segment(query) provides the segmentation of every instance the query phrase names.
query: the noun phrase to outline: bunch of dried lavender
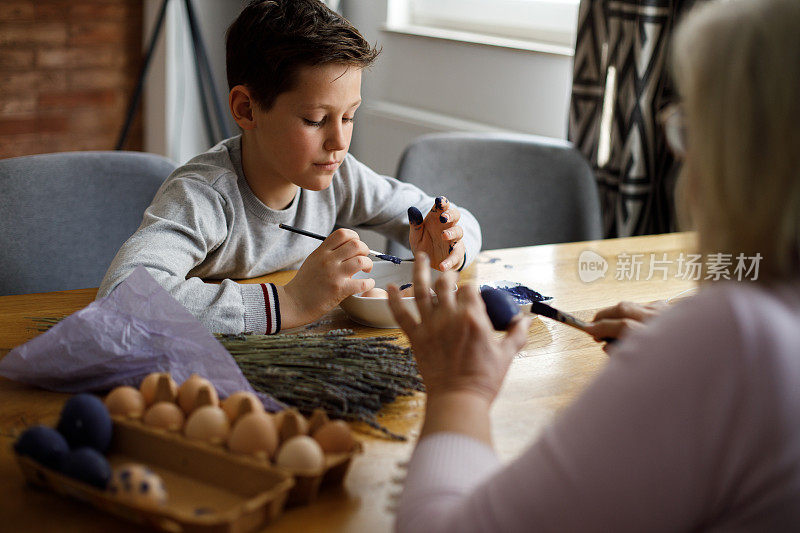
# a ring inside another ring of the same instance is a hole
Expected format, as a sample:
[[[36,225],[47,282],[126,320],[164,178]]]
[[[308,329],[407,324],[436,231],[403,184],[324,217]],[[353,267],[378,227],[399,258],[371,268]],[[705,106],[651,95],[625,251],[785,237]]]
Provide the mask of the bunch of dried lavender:
[[[411,350],[391,342],[397,337],[352,337],[353,330],[333,330],[326,333],[307,333],[284,335],[217,335],[218,339],[232,355],[254,388],[303,411],[309,412],[317,407],[322,407],[333,417],[361,421],[395,439],[406,440],[403,436],[395,434],[376,422],[376,415],[383,405],[403,396],[424,390]]]
[[[394,439],[405,440],[404,436],[395,434],[377,422],[376,415],[383,405],[392,402],[399,396],[407,396],[424,389],[410,348],[403,348],[392,342],[398,337],[352,337],[353,330],[340,329],[327,332],[272,335],[215,335],[234,358],[245,376],[254,388],[304,412],[309,412],[320,406],[331,416],[356,421],[361,421]],[[38,331],[45,331],[65,317],[30,317],[37,325]]]

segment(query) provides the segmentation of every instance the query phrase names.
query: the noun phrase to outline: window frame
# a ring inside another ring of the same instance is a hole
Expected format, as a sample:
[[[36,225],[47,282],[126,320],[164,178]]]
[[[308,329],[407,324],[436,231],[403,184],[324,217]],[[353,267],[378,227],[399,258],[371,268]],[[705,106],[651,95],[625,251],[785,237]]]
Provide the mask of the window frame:
[[[390,7],[387,23],[388,29],[400,30],[414,28],[421,30],[414,33],[450,35],[458,40],[469,40],[468,35],[476,36],[475,42],[495,41],[499,44],[523,43],[522,48],[527,48],[533,43],[556,49],[574,49],[579,0],[393,0],[395,5]]]

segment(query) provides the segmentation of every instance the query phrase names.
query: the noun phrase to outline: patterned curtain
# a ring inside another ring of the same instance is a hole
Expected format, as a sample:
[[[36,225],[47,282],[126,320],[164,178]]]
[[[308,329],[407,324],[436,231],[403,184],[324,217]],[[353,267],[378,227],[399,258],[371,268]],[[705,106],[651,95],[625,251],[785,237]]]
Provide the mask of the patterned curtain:
[[[595,171],[600,189],[606,238],[676,231],[674,189],[679,167],[667,147],[662,130],[656,122],[657,111],[676,99],[667,73],[670,36],[678,18],[695,0],[581,0],[573,75],[573,84],[569,118],[569,138],[591,163]]]

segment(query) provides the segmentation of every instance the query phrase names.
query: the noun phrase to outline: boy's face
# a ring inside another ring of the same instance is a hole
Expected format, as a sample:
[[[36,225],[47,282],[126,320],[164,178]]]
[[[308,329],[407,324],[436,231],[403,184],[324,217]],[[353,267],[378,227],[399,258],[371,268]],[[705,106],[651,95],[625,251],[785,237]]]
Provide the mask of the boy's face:
[[[262,170],[259,174],[276,186],[290,182],[307,190],[322,190],[330,185],[333,175],[348,151],[352,135],[354,114],[361,101],[361,69],[340,64],[331,64],[311,67],[303,67],[298,71],[296,87],[278,96],[269,111],[264,111],[255,106],[253,111],[256,127],[251,131],[255,138]]]

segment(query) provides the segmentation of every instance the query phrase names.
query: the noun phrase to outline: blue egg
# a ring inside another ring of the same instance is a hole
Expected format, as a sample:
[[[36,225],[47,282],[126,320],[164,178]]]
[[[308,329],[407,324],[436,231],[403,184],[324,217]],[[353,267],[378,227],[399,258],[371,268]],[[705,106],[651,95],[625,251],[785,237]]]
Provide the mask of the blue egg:
[[[36,425],[25,430],[20,436],[14,444],[14,449],[16,453],[29,457],[43,465],[56,470],[60,470],[64,459],[69,451],[69,446],[66,440],[59,432],[52,428],[41,425]]]
[[[111,442],[112,430],[112,421],[109,413],[103,402],[95,396],[90,394],[79,394],[69,399],[62,410],[57,429],[66,439],[72,449],[88,446],[102,453],[106,452]]]
[[[68,476],[101,489],[105,489],[111,477],[112,472],[109,464],[105,457],[96,450],[89,447],[81,447],[68,453],[64,460],[61,472]]]
[[[485,304],[489,318],[495,330],[506,330],[510,322],[520,311],[518,306],[511,295],[504,291],[486,286],[481,289],[481,296]]]

